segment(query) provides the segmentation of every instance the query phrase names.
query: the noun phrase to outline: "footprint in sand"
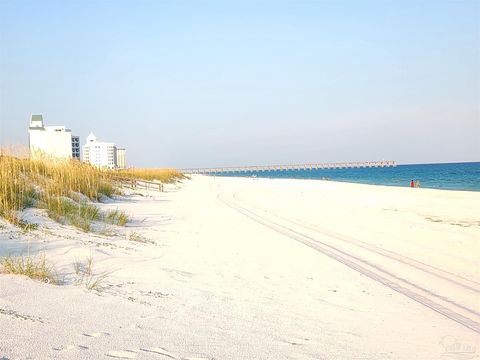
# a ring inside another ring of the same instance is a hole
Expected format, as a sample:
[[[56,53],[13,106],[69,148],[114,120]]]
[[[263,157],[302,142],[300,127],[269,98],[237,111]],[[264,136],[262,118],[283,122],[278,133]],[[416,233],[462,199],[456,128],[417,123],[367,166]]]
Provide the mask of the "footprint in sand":
[[[108,336],[111,334],[104,332],[96,332],[94,333],[84,333],[81,335],[88,337],[97,337],[104,336]]]
[[[105,354],[105,355],[113,358],[126,359],[135,359],[137,355],[136,352],[129,350],[122,350],[118,351],[110,351]]]
[[[71,345],[72,344],[63,346],[55,347],[51,348],[56,351],[62,352],[65,351],[69,351],[74,349],[83,350],[88,350],[88,347],[80,345]]]
[[[161,355],[174,359],[180,359],[179,357],[173,354],[162,348],[142,348],[141,351],[158,354]]]

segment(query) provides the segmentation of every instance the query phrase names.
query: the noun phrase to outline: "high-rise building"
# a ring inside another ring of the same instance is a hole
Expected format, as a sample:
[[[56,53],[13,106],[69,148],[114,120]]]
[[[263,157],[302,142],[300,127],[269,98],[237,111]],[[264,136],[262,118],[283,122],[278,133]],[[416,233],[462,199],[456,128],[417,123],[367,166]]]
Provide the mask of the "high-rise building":
[[[125,169],[126,167],[126,149],[124,148],[117,148],[116,159],[117,157],[117,168],[120,169]]]
[[[117,149],[114,143],[110,142],[104,142],[98,141],[94,134],[92,133],[86,138],[86,143],[83,147],[83,161],[89,163],[94,166],[101,168],[105,168],[114,169],[117,167]]]
[[[79,136],[72,136],[71,130],[66,128],[65,126],[44,126],[42,115],[32,115],[30,120],[29,133],[29,141],[30,157],[34,159],[42,157],[63,158],[64,159],[75,158],[80,159]]]

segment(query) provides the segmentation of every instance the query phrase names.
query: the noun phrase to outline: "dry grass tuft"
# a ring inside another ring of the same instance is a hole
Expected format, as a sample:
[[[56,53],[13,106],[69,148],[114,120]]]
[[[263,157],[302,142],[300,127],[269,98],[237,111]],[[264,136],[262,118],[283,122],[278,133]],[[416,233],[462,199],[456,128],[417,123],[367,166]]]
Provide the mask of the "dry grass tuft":
[[[117,209],[115,210],[111,210],[106,212],[103,217],[104,221],[111,224],[115,224],[121,226],[125,226],[127,223],[129,219],[128,215],[124,212]]]
[[[38,229],[38,224],[33,223],[29,223],[23,220],[20,220],[19,224],[18,224],[21,229],[25,232],[33,231]]]
[[[74,270],[77,277],[75,281],[75,285],[84,285],[88,290],[92,290],[101,291],[103,288],[103,283],[106,278],[109,274],[104,273],[96,275],[95,276],[93,268],[94,264],[92,255],[83,262],[77,261],[73,263]]]
[[[139,234],[135,232],[133,232],[128,235],[128,239],[131,241],[143,243],[146,243],[145,239]]]
[[[0,264],[2,272],[9,274],[25,275],[33,279],[37,279],[47,283],[58,284],[59,282],[58,276],[53,268],[47,262],[44,255],[37,256],[9,256],[0,258]]]

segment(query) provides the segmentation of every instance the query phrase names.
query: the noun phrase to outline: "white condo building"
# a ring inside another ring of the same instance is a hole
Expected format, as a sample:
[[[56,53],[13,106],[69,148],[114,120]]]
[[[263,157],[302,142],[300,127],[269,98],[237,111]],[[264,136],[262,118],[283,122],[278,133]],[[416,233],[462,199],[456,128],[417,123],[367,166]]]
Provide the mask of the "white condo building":
[[[68,159],[72,158],[76,159],[80,159],[80,142],[78,136],[72,136],[71,130],[66,128],[65,126],[44,126],[42,115],[32,115],[30,120],[29,133],[29,141],[30,157],[33,158],[48,157]]]
[[[126,149],[124,148],[117,148],[116,156],[117,160],[117,168],[120,169],[125,169],[126,167]]]
[[[89,163],[94,166],[101,168],[105,168],[114,169],[117,167],[117,149],[115,144],[111,142],[104,142],[98,141],[95,135],[92,133],[86,138],[86,143],[83,147],[83,161]]]

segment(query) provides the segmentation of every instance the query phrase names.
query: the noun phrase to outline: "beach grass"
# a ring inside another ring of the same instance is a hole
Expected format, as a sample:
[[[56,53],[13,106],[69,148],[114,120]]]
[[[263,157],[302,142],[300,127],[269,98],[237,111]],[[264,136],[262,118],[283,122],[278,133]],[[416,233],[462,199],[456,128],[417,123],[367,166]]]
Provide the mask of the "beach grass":
[[[103,196],[110,196],[115,193],[115,189],[109,178],[109,174],[93,167],[75,160],[67,161],[46,161],[23,159],[7,156],[0,156],[0,215],[9,221],[18,224],[20,220],[17,213],[28,207],[36,206],[45,208],[53,214],[62,215],[67,212],[71,206],[67,204],[66,198],[71,199],[77,194],[81,194],[89,200],[97,201]],[[85,213],[89,214],[92,209],[82,208]]]
[[[47,283],[58,284],[59,282],[58,276],[52,266],[48,264],[44,255],[39,255],[37,256],[7,256],[0,259],[0,270],[5,273],[9,274],[22,275],[28,276],[30,278],[40,280]]]
[[[112,224],[115,224],[121,226],[125,226],[129,219],[128,215],[124,212],[117,209],[115,210],[110,210],[106,212],[105,213],[103,218],[105,222]]]
[[[147,243],[146,239],[138,233],[134,232],[133,232],[128,235],[129,242],[130,241],[142,243]]]
[[[119,176],[132,179],[155,180],[168,183],[184,178],[183,174],[173,169],[133,169],[117,171],[99,169],[88,164],[75,160],[61,160],[45,157],[38,159],[21,158],[0,153],[0,217],[27,230],[35,230],[35,225],[22,227],[21,212],[25,209],[31,207],[46,209],[49,216],[57,222],[73,225],[87,232],[92,230],[92,224],[96,221],[100,221],[121,226],[125,226],[129,220],[128,215],[118,209],[103,212],[94,204],[103,198],[112,196],[120,193],[116,180]]]
[[[111,174],[75,160],[65,161],[55,161],[22,159],[9,156],[0,156],[0,216],[17,225],[22,227],[21,213],[25,208],[34,207],[46,209],[50,217],[56,221],[69,223],[86,231],[90,231],[90,226],[93,221],[103,219],[103,215],[98,207],[92,202],[100,200],[104,195],[109,197],[118,192],[112,183]],[[116,212],[114,217],[108,214],[105,215],[114,223],[124,226],[128,219],[125,214]]]
[[[23,220],[21,220],[18,225],[21,229],[25,232],[33,231],[38,229],[38,224],[32,223],[27,222]]]
[[[173,183],[179,180],[186,178],[184,174],[183,174],[177,170],[168,168],[130,168],[132,169],[120,170],[116,172],[120,176],[133,179],[139,179],[152,181],[157,180],[163,183]]]
[[[84,285],[87,290],[92,290],[101,291],[103,287],[104,280],[107,278],[108,274],[104,273],[95,275],[94,270],[94,265],[93,256],[89,256],[83,261],[76,261],[73,263],[74,271],[77,277],[75,281],[75,285]]]

